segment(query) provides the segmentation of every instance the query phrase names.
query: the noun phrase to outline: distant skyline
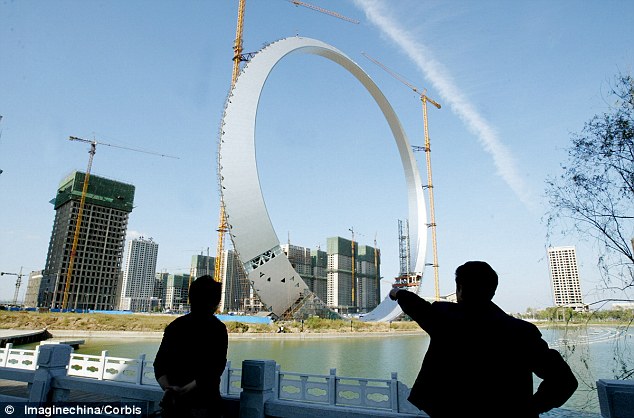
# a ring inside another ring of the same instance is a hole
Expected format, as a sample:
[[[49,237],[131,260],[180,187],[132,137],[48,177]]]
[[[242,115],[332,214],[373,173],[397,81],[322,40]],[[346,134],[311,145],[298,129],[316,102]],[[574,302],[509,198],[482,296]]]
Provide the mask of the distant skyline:
[[[356,61],[378,85],[395,109],[413,145],[424,143],[421,104],[418,95],[361,55],[365,52],[400,74],[443,106],[428,109],[433,171],[441,294],[452,294],[454,268],[470,259],[487,260],[501,277],[495,301],[506,311],[518,312],[553,305],[548,269],[547,246],[576,246],[582,293],[587,304],[601,298],[594,246],[573,236],[546,237],[544,180],[559,174],[572,133],[581,131],[585,122],[608,108],[606,92],[617,72],[631,73],[634,60],[634,3],[627,1],[457,1],[315,0],[311,3],[360,21],[357,25],[285,1],[246,0],[243,51],[252,52],[280,38],[299,35],[326,41]],[[43,269],[54,217],[51,201],[61,180],[74,170],[86,170],[88,145],[67,141],[70,135],[175,156],[178,160],[97,145],[92,173],[136,186],[135,207],[130,215],[127,238],[152,237],[159,245],[157,271],[188,273],[192,254],[215,254],[219,208],[216,168],[217,139],[230,81],[238,1],[209,2],[168,0],[120,2],[58,0],[47,2],[24,0],[0,4],[0,242],[0,271],[25,272],[20,294],[23,298],[29,271]],[[397,219],[407,218],[405,184],[396,146],[378,108],[361,85],[340,67],[318,56],[290,56],[276,67],[260,97],[256,137],[258,165],[265,201],[280,241],[311,248],[325,247],[327,236],[347,237],[353,227],[356,241],[381,248],[384,292],[399,269]],[[0,300],[12,300],[16,277],[1,276]],[[427,294],[433,294],[433,272],[428,268],[423,281]],[[418,153],[420,172],[426,184],[424,153]]]

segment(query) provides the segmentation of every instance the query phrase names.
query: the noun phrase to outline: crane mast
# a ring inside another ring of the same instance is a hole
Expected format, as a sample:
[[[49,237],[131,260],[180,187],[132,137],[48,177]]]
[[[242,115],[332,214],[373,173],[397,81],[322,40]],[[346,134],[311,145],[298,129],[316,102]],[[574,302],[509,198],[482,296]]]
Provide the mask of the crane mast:
[[[234,45],[233,68],[231,82],[231,89],[234,88],[240,72],[240,63],[245,60],[242,53],[243,49],[243,26],[246,0],[239,0],[235,40]],[[220,204],[219,225],[217,230],[218,234],[215,265],[214,266],[214,280],[218,282],[222,281],[221,277],[224,265],[224,246],[225,236],[229,229],[226,217],[224,199],[220,191]],[[221,167],[221,161],[220,161],[222,141],[218,141],[218,180],[220,184],[221,175],[220,173]],[[221,190],[221,185],[219,184]]]
[[[62,310],[66,309],[69,295],[70,286],[79,238],[85,202],[93,159],[96,152],[96,148],[97,142],[94,140],[90,141],[72,136],[68,139],[90,143],[89,159],[84,179],[82,191],[77,217],[72,247],[70,252],[69,265],[67,271],[63,297],[62,304]]]
[[[412,147],[414,151],[419,151],[424,150],[426,155],[427,178],[428,182],[427,186],[430,211],[430,221],[427,225],[431,231],[433,259],[435,297],[436,301],[440,299],[437,247],[436,227],[434,201],[430,142],[428,130],[427,101],[440,110],[441,105],[426,95],[426,90],[421,91],[409,82],[402,76],[398,74],[377,60],[362,52],[364,56],[419,95],[422,103],[424,128],[424,147],[416,146]]]
[[[428,183],[428,191],[430,207],[430,223],[427,225],[430,227],[432,236],[433,263],[434,273],[435,297],[436,301],[440,299],[439,282],[437,247],[436,230],[433,187],[431,159],[431,151],[428,130],[427,107],[427,103],[428,101],[439,109],[440,109],[440,105],[436,102],[428,98],[425,94],[421,94],[421,98],[423,110],[424,125],[425,149]]]
[[[237,20],[236,33],[234,45],[234,58],[233,56],[234,65],[233,66],[231,86],[233,88],[238,77],[240,70],[240,62],[245,61],[242,55],[243,47],[243,42],[242,37],[243,29],[244,13],[246,0],[240,0],[238,7],[238,16]]]

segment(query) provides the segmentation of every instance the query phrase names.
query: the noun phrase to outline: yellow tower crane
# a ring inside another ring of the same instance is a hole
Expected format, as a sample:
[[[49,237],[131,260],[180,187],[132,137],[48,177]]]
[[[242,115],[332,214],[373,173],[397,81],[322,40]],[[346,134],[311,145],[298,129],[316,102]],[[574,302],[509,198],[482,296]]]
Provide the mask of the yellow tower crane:
[[[72,275],[77,251],[86,196],[87,194],[93,159],[96,152],[96,148],[97,144],[122,149],[165,157],[178,159],[178,157],[132,148],[105,143],[94,140],[89,140],[73,136],[69,136],[69,140],[81,142],[90,144],[89,157],[88,163],[84,179],[82,190],[73,239],[73,242],[70,254],[68,269],[66,275],[62,305],[62,310],[66,309],[68,301]]]
[[[428,130],[427,101],[440,110],[441,105],[426,95],[426,89],[421,91],[410,83],[403,77],[390,69],[386,66],[377,60],[364,53],[364,56],[380,67],[389,74],[411,89],[419,95],[422,103],[424,124],[424,147],[416,146],[412,147],[414,151],[419,151],[424,150],[426,155],[426,163],[428,184],[426,185],[428,191],[430,212],[430,221],[427,225],[431,230],[432,239],[433,259],[435,294],[436,301],[440,299],[437,246],[433,186],[432,178],[431,151]]]
[[[240,72],[240,63],[247,60],[243,55],[243,26],[246,0],[239,0],[238,5],[238,13],[234,45],[233,66],[231,82],[231,89],[234,88]],[[215,265],[214,266],[214,281],[221,282],[222,272],[224,264],[224,246],[225,236],[229,229],[226,219],[225,206],[222,194],[220,192],[220,206],[219,225],[217,230],[218,234]],[[219,183],[221,178],[221,141],[218,141],[217,171]],[[193,278],[190,277],[190,285]],[[220,191],[222,186],[219,184]]]

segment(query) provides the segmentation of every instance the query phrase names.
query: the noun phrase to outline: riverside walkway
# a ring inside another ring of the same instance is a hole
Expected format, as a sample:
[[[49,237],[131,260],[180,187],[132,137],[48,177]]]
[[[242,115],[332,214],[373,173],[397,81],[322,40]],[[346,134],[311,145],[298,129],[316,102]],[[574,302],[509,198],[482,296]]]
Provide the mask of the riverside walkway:
[[[322,418],[363,418],[368,417],[413,418],[426,416],[406,401],[410,389],[398,380],[395,372],[390,379],[371,379],[337,376],[335,368],[327,375],[314,375],[282,371],[273,360],[244,360],[240,369],[232,368],[231,362],[227,366],[221,380],[221,393],[229,409],[228,418],[250,417],[259,418],[297,418],[318,416]],[[68,402],[105,402],[138,401],[147,405],[149,413],[155,411],[163,394],[155,379],[151,360],[146,362],[144,354],[135,360],[107,356],[107,352],[94,356],[73,353],[70,345],[40,345],[36,350],[14,349],[10,346],[0,350],[0,402],[41,402],[46,399]],[[557,409],[542,415],[543,418],[593,418],[634,417],[634,382],[610,381],[599,380],[599,399],[603,414]]]

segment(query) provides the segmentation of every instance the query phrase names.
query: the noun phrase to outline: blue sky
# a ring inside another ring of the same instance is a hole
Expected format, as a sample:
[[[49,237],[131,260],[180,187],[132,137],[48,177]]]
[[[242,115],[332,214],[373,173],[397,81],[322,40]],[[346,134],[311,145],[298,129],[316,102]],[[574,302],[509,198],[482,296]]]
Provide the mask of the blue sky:
[[[455,267],[470,259],[488,260],[502,278],[495,301],[507,311],[522,312],[528,307],[548,307],[552,302],[546,258],[544,179],[559,173],[571,132],[578,132],[593,115],[605,111],[609,83],[619,71],[631,73],[634,60],[634,3],[627,1],[339,1],[315,0],[311,3],[361,21],[356,25],[280,0],[247,0],[244,28],[244,52],[258,51],[264,44],[295,35],[315,38],[335,46],[364,68],[391,101],[413,145],[423,144],[422,110],[417,95],[360,54],[364,51],[411,81],[443,105],[442,109],[429,108],[441,294],[451,293]],[[216,172],[217,134],[230,81],[238,1],[20,1],[0,3],[0,170],[0,270],[13,272],[43,269],[54,216],[51,200],[61,179],[73,170],[86,168],[88,146],[66,140],[70,135],[177,156],[178,160],[98,146],[92,173],[136,184],[135,208],[129,220],[129,237],[147,236],[159,243],[158,271],[187,272],[191,256],[201,252],[215,254],[219,199]],[[349,236],[352,226],[360,243],[372,245],[375,238],[383,254],[382,274],[386,284],[398,271],[397,219],[407,218],[405,183],[396,147],[380,111],[363,87],[341,67],[320,57],[297,55],[284,59],[270,76],[260,101],[256,134],[258,164],[265,200],[280,241],[324,249],[327,236]],[[594,248],[572,236],[554,236],[550,245],[577,245],[584,294],[588,303],[601,297]],[[0,301],[12,298],[15,276],[0,279]],[[425,176],[424,154],[419,155],[421,174]],[[433,283],[427,278],[424,285],[433,293]]]

